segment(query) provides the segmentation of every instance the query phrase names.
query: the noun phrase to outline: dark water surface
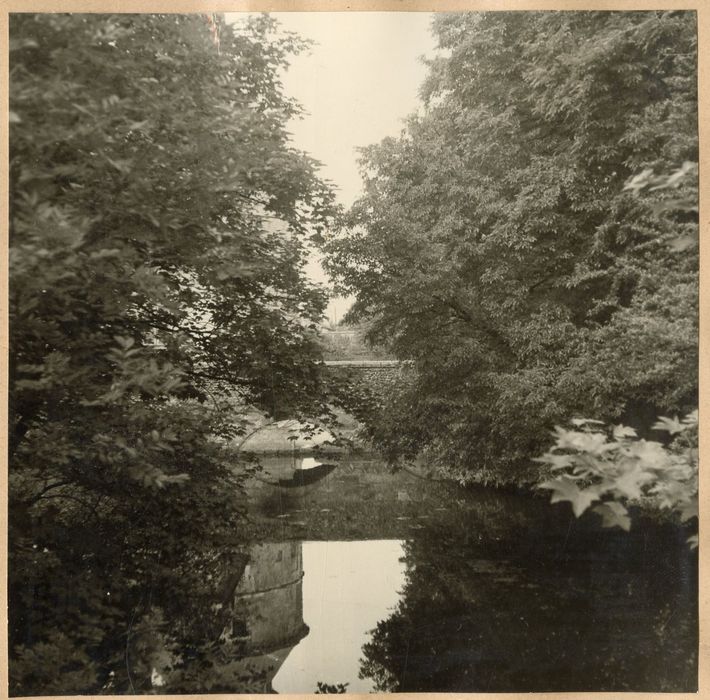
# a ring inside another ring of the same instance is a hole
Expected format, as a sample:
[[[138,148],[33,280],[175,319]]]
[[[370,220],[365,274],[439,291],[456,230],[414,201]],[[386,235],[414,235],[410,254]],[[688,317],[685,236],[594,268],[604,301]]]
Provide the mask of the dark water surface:
[[[236,594],[235,611],[251,648],[250,662],[265,673],[264,691],[288,693],[315,692],[318,682],[347,685],[348,692],[395,691],[483,692],[488,691],[695,691],[697,668],[697,557],[685,544],[686,532],[674,525],[638,516],[630,533],[602,529],[594,515],[575,520],[567,504],[552,506],[544,499],[490,489],[467,490],[442,483],[431,483],[405,473],[392,474],[378,461],[344,459],[319,482],[299,488],[287,488],[261,482],[254,487],[252,519],[266,540],[255,546]],[[271,459],[271,472],[289,472],[294,465]]]

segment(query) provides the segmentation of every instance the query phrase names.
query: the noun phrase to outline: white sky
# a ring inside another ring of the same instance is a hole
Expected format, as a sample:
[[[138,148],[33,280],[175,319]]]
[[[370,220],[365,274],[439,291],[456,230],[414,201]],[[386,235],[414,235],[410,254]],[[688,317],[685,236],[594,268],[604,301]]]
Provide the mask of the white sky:
[[[323,164],[321,175],[338,187],[338,201],[349,207],[361,191],[356,149],[398,134],[404,118],[418,108],[418,92],[427,70],[418,57],[434,55],[435,44],[429,30],[432,15],[428,13],[401,12],[294,12],[273,14],[285,28],[317,42],[310,51],[293,59],[290,69],[283,77],[285,92],[303,104],[306,114],[301,121],[292,121],[289,126],[296,147],[306,151]],[[349,305],[347,300],[335,299],[329,304],[328,319],[339,321]],[[324,283],[326,278],[315,256],[308,268],[309,277]],[[237,21],[241,13],[226,13],[227,22]]]

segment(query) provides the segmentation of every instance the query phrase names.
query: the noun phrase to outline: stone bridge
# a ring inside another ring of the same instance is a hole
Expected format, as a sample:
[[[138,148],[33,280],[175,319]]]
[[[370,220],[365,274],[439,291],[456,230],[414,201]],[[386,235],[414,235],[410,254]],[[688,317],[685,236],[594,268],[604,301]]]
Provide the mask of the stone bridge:
[[[349,359],[327,360],[324,361],[326,368],[349,375],[359,382],[366,382],[370,379],[378,381],[385,377],[394,377],[402,370],[413,364],[409,361],[404,361],[385,359],[358,359]]]
[[[276,421],[263,422],[259,427],[259,421],[255,420],[255,428],[239,445],[240,450],[257,453],[272,454],[289,454],[296,451],[309,451],[314,445],[334,439],[332,435],[326,431],[318,431],[313,435],[308,423],[303,423],[293,419],[284,418]],[[400,371],[410,366],[412,362],[384,359],[358,359],[325,360],[324,364],[328,372],[332,371],[356,391],[365,390],[365,396],[375,396],[389,392],[393,382],[397,381]],[[353,437],[357,431],[359,424],[355,418],[341,409],[334,409],[341,423],[341,435]]]
[[[325,360],[324,363],[327,367],[338,367],[360,369],[384,369],[397,367],[408,364],[407,362],[402,362],[398,360],[356,359],[349,360]]]

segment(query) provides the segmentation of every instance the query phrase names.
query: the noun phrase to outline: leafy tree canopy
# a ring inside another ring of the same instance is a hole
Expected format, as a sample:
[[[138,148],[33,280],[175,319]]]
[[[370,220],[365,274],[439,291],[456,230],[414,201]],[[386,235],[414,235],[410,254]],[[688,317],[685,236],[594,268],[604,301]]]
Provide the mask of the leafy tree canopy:
[[[358,295],[350,319],[373,319],[372,337],[389,343],[400,357],[414,359],[414,371],[370,427],[375,441],[393,459],[425,453],[461,479],[523,480],[530,476],[530,458],[540,451],[553,425],[577,414],[626,421],[641,428],[658,414],[685,413],[695,402],[697,353],[697,196],[695,163],[697,155],[696,36],[693,12],[566,12],[441,14],[432,24],[442,50],[432,62],[422,92],[424,112],[409,119],[400,136],[362,150],[365,194],[352,208],[341,232],[325,241],[330,267],[345,292]]]
[[[224,608],[216,591],[240,573],[239,480],[223,444],[241,431],[238,408],[250,405],[268,412],[317,415],[327,410],[314,331],[325,306],[324,294],[302,274],[307,238],[325,228],[331,214],[331,189],[316,176],[316,163],[290,145],[285,124],[300,108],[282,93],[278,72],[304,44],[294,36],[275,33],[275,22],[264,15],[236,28],[221,25],[219,48],[203,15],[16,15],[11,16],[10,113],[11,372],[10,383],[10,663],[12,694],[146,691],[150,686],[152,655],[181,650],[172,662],[185,667],[181,689],[204,690],[200,662],[224,629]]]

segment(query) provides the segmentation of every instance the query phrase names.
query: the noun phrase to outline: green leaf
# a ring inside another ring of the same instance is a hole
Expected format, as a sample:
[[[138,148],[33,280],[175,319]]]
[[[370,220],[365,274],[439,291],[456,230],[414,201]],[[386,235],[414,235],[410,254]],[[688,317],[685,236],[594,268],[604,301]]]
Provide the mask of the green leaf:
[[[619,424],[613,427],[613,435],[614,439],[619,440],[637,437],[637,433],[633,428]]]
[[[598,504],[592,508],[593,512],[600,514],[602,517],[602,523],[603,527],[619,527],[628,532],[631,526],[631,522],[626,509],[623,505],[615,501],[609,501]]]
[[[699,417],[699,413],[698,409],[696,409],[690,413],[682,419],[683,424],[691,426],[697,425]]]
[[[642,487],[654,477],[637,466],[634,467],[625,471],[612,481],[613,490],[617,492],[623,497],[632,500],[640,498],[642,494]]]
[[[682,507],[680,517],[681,515],[681,522],[685,522],[695,517],[699,517],[698,498],[697,496],[694,497]]]
[[[584,453],[588,453],[594,455],[601,455],[618,448],[618,444],[608,441],[606,435],[601,432],[576,431],[568,430],[557,426],[554,433],[557,440],[556,447],[560,449],[569,449]]]
[[[603,421],[598,420],[594,419],[580,418],[573,418],[570,422],[576,426],[593,425],[604,425]]]
[[[685,425],[679,421],[677,416],[670,418],[661,416],[652,427],[652,429],[669,433],[672,435],[680,433],[686,429],[688,425]]]
[[[539,488],[549,489],[553,491],[550,502],[554,503],[562,501],[569,501],[572,505],[573,511],[576,517],[580,517],[591,504],[599,498],[596,488],[589,488],[584,490],[580,490],[576,482],[570,477],[564,475],[552,480],[546,481],[539,485]]]

